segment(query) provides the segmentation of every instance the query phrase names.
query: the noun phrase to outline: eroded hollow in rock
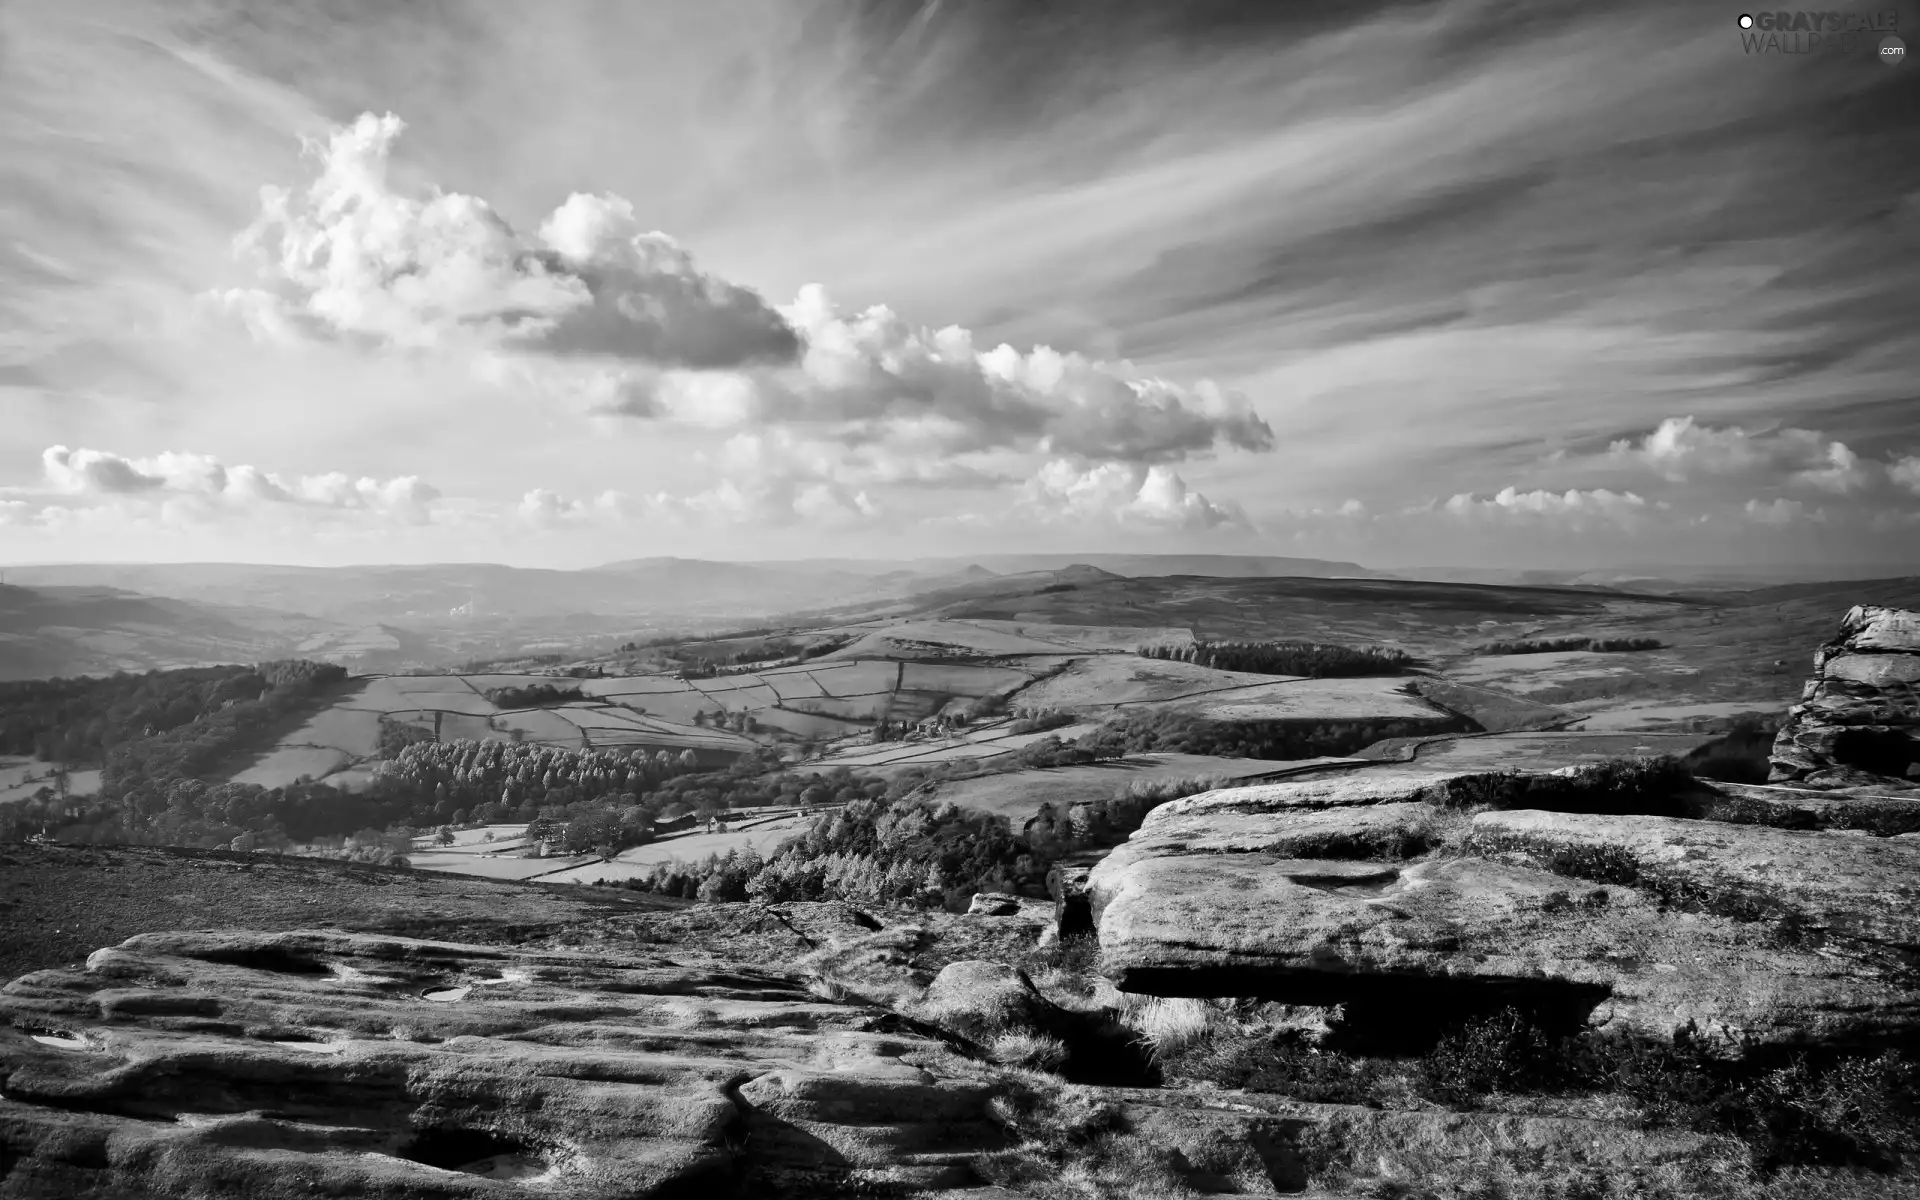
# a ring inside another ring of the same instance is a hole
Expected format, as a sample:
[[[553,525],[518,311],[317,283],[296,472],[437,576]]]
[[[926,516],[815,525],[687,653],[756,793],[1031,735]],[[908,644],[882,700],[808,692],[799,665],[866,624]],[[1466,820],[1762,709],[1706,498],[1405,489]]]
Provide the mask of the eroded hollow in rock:
[[[38,1032],[31,1032],[29,1036],[33,1041],[53,1048],[74,1051],[85,1051],[91,1049],[91,1045],[83,1038],[71,1032],[60,1030],[47,1030]]]
[[[1898,729],[1856,728],[1841,731],[1835,738],[1832,751],[1833,760],[1841,765],[1876,774],[1898,778],[1907,775],[1911,767],[1920,761],[1920,742]]]
[[[506,1178],[544,1171],[548,1165],[537,1147],[493,1131],[441,1126],[421,1131],[396,1153],[398,1157],[441,1169]]]
[[[1324,1046],[1350,1053],[1386,1056],[1420,1055],[1431,1049],[1448,1031],[1512,1008],[1542,1031],[1555,1036],[1570,1035],[1587,1029],[1593,1010],[1611,994],[1607,986],[1552,980],[1448,980],[1386,976],[1296,974],[1287,976],[1232,970],[1201,971],[1189,969],[1157,971],[1150,968],[1124,971],[1116,983],[1124,991],[1153,995],[1203,998],[1232,997],[1306,1007],[1338,1008],[1339,1018],[1330,1021]]]
[[[211,949],[197,955],[202,961],[282,974],[305,976],[332,975],[332,968],[310,956],[299,954],[283,947],[269,946]]]

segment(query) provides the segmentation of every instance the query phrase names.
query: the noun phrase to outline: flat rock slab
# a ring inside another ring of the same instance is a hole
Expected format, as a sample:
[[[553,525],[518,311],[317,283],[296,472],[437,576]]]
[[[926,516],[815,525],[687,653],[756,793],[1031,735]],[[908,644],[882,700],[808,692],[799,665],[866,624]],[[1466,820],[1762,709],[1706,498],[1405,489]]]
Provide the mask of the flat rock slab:
[[[1342,1004],[1382,1012],[1524,1003],[1597,1025],[1665,1038],[1689,1023],[1769,1041],[1883,1042],[1920,1031],[1920,985],[1912,969],[1920,865],[1911,840],[1648,817],[1585,817],[1529,812],[1486,813],[1472,820],[1420,802],[1445,776],[1383,769],[1362,775],[1217,791],[1164,806],[1091,874],[1087,884],[1106,971],[1122,990],[1166,995],[1256,996],[1291,1004]],[[1441,848],[1421,854],[1423,840],[1438,836]]]
[[[1800,926],[1808,940],[1864,943],[1862,951],[1881,945],[1910,952],[1920,950],[1920,845],[1911,840],[1832,831],[1799,831],[1648,816],[1610,816],[1525,811],[1485,812],[1473,817],[1470,844],[1482,852],[1602,881],[1623,881],[1677,904],[1757,921],[1783,921]]]
[[[514,950],[321,931],[280,934],[212,933],[147,934],[93,954],[84,970],[41,970],[0,989],[0,1151],[10,1159],[0,1196],[491,1196],[509,1179],[580,1197],[626,1197],[668,1186],[725,1191],[749,1171],[835,1177],[857,1169],[921,1186],[972,1181],[947,1163],[1001,1140],[978,1085],[942,1079],[904,1060],[938,1043],[890,1031],[870,1011],[820,1002],[792,981],[746,969],[685,968],[665,958]]]

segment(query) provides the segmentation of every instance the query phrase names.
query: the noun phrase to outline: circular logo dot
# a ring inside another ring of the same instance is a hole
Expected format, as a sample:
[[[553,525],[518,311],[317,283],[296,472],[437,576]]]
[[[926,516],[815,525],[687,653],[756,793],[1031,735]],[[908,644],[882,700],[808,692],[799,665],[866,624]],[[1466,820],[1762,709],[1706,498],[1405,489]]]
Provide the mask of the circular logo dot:
[[[1906,54],[1906,46],[1902,39],[1894,35],[1890,35],[1881,42],[1879,49],[1880,60],[1885,64],[1890,66],[1899,64],[1904,61]]]
[[[1753,27],[1754,23],[1754,18],[1748,14],[1741,14],[1738,19],[1738,24],[1741,29],[1749,29]]]

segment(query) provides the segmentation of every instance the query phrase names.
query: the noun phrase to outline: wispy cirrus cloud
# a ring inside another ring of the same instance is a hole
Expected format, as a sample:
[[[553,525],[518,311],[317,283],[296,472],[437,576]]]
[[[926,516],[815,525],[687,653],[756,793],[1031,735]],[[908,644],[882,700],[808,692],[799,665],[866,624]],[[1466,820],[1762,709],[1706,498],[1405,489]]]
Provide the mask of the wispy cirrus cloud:
[[[433,479],[437,536],[393,553],[587,561],[644,551],[843,553],[949,536],[930,522],[971,517],[995,539],[1121,539],[1176,549],[1200,533],[1240,549],[1517,563],[1558,555],[1895,554],[1920,487],[1916,393],[1920,131],[1898,71],[1746,58],[1726,14],[1654,4],[1512,7],[1484,0],[1313,8],[1068,0],[1039,25],[1000,4],[875,6],[765,0],[517,8],[74,0],[6,12],[0,100],[22,119],[1,126],[0,291],[0,484],[32,480],[47,445],[116,446],[130,464],[187,445],[222,463],[272,463],[296,510],[301,479]],[[1746,501],[1792,500],[1828,514],[1822,540],[1747,517]],[[122,477],[111,506],[206,503],[205,495]],[[36,519],[13,519],[0,554],[45,554]],[[109,492],[59,501],[103,516],[71,537],[105,539]],[[189,316],[199,295],[224,319]]]

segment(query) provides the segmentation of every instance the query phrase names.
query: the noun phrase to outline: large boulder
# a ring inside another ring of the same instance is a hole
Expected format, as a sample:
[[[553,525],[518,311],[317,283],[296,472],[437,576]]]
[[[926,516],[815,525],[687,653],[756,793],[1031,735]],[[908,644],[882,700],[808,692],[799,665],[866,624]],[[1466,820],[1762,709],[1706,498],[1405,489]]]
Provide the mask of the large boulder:
[[[1809,788],[1920,792],[1920,612],[1872,606],[1855,606],[1843,617],[1837,637],[1817,649],[1813,675],[1776,737],[1770,779]]]
[[[1475,777],[1384,766],[1332,779],[1299,780],[1220,790],[1165,805],[1091,873],[1088,883],[1105,968],[1122,990],[1166,995],[1258,997],[1290,1004],[1343,1005],[1353,1030],[1516,1004],[1558,1021],[1666,1039],[1689,1024],[1767,1043],[1881,1044],[1920,1034],[1920,992],[1906,964],[1920,944],[1920,856],[1911,840],[1852,829],[1826,805],[1773,804],[1712,793],[1647,797],[1644,811],[1609,816],[1541,811],[1466,811],[1461,798],[1493,794]],[[1913,828],[1880,810],[1911,801],[1881,800],[1866,823],[1886,834]],[[1739,823],[1645,814],[1681,810],[1732,813]],[[1792,831],[1757,822],[1775,814],[1813,828]]]

